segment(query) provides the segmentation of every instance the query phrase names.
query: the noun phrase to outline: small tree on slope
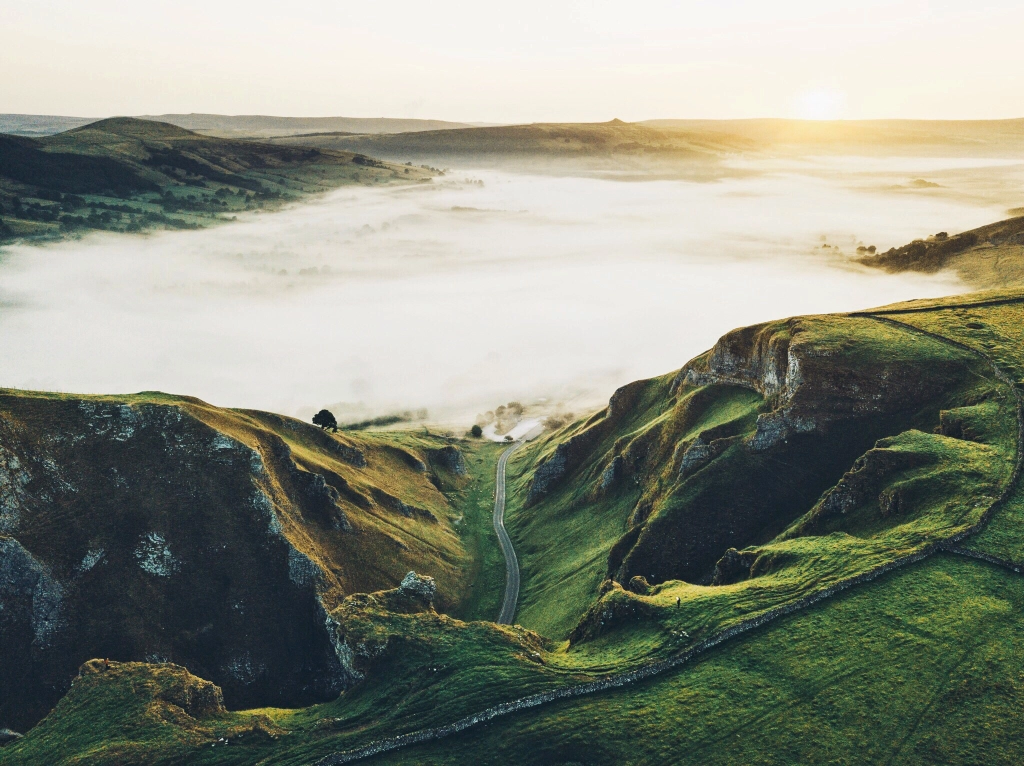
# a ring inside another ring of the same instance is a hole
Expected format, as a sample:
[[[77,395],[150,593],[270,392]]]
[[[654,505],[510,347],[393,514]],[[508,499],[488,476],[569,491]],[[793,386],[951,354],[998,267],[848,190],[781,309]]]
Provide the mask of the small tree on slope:
[[[314,424],[319,426],[323,429],[330,429],[335,432],[337,431],[337,422],[335,417],[328,409],[322,409],[312,417],[312,421]]]

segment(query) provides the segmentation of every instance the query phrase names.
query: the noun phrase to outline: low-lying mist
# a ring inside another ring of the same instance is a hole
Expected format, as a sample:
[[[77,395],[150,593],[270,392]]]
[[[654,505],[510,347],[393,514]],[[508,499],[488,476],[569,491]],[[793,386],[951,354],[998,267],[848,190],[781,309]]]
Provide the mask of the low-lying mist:
[[[0,386],[95,393],[159,390],[194,395],[220,405],[261,408],[305,416],[319,406],[336,406],[353,419],[426,407],[435,420],[464,420],[508,400],[564,402],[577,410],[603,401],[618,384],[676,369],[733,327],[793,314],[854,309],[965,289],[949,277],[885,276],[847,263],[859,244],[887,248],[939,230],[958,231],[1000,218],[1000,207],[926,191],[905,193],[873,179],[773,167],[771,171],[704,184],[675,181],[628,182],[460,171],[427,187],[350,188],[283,212],[258,215],[210,230],[137,236],[101,235],[53,246],[8,248],[0,258]],[[911,168],[899,168],[908,180],[916,177]]]

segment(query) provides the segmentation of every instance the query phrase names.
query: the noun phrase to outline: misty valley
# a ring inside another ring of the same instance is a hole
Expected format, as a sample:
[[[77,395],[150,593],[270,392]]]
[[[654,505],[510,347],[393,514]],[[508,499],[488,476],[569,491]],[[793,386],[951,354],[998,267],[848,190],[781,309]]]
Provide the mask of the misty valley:
[[[0,766],[452,766],[1019,765],[1024,731],[1024,96],[1020,3],[898,0],[882,3],[558,3],[377,2],[10,2],[0,21]]]
[[[976,195],[965,170],[982,173],[988,163],[911,157],[894,171],[885,164],[853,174],[823,160],[745,167],[743,175],[704,182],[677,180],[613,180],[588,174],[552,176],[459,168],[425,186],[348,187],[278,212],[250,214],[212,229],[133,236],[98,233],[56,245],[8,247],[2,257],[0,350],[7,361],[0,383],[15,388],[123,393],[147,389],[189,393],[219,404],[263,408],[304,417],[330,403],[360,418],[425,407],[435,420],[456,422],[509,399],[544,400],[577,408],[596,406],[620,384],[659,373],[711,345],[724,329],[789,313],[840,311],[969,289],[950,275],[885,275],[852,262],[861,247],[890,248],[942,229],[966,230],[1001,216],[1007,204],[1000,188]],[[906,189],[897,184],[922,174],[951,184],[940,189]]]

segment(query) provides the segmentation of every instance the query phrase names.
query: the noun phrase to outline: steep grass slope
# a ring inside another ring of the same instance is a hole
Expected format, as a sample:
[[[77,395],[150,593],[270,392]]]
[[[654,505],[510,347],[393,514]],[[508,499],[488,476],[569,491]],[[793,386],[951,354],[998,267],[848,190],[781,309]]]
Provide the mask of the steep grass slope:
[[[962,486],[992,496],[1008,475],[1006,459],[1016,447],[1012,398],[984,360],[959,347],[866,317],[803,317],[735,331],[673,376],[631,384],[614,395],[607,410],[534,446],[516,463],[519,508],[509,513],[514,538],[522,541],[524,588],[520,617],[524,625],[555,636],[566,635],[606,578],[637,591],[661,582],[678,579],[701,585],[732,577],[752,562],[724,556],[731,550],[768,543],[810,511],[820,530],[852,532],[848,506],[874,496],[903,472],[920,471],[933,478],[948,465],[977,460],[991,484]],[[975,442],[946,441],[932,432],[953,429],[952,420],[971,417],[984,421],[985,443],[1002,455],[980,451]],[[899,518],[900,499],[892,499],[879,522]],[[859,479],[841,483],[845,474],[863,469]],[[952,476],[947,493],[968,477]],[[565,550],[586,552],[585,559],[565,554]]]
[[[469,560],[446,492],[457,492],[472,479],[459,449],[442,439],[425,436],[332,435],[299,421],[259,412],[223,410],[194,399],[151,394],[122,397],[75,397],[7,391],[0,393],[0,555],[0,643],[5,661],[0,669],[0,722],[17,728],[32,724],[53,705],[82,661],[97,656],[127,660],[176,661],[224,687],[230,705],[303,704],[332,697],[352,679],[327,614],[345,595],[393,586],[411,569],[436,578],[439,604],[454,609],[463,599],[462,568]]]

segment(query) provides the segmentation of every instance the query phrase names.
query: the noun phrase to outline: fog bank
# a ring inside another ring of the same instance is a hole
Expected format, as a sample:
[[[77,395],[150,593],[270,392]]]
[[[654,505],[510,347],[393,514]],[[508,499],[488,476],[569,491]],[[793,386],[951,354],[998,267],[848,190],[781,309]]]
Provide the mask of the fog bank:
[[[845,310],[963,290],[952,278],[880,275],[847,264],[858,243],[887,248],[935,231],[967,229],[1001,217],[998,206],[936,194],[908,194],[823,173],[773,167],[772,172],[705,184],[671,181],[624,183],[609,180],[460,172],[431,186],[345,190],[284,212],[260,214],[211,230],[138,236],[100,235],[52,246],[7,248],[0,257],[0,386],[108,394],[155,389],[198,396],[219,405],[260,408],[301,415],[321,406],[351,403],[354,411],[373,413],[426,407],[437,420],[467,417],[511,399],[565,401],[578,408],[603,401],[618,384],[676,369],[731,328],[787,315]],[[899,168],[912,179],[914,167]]]

